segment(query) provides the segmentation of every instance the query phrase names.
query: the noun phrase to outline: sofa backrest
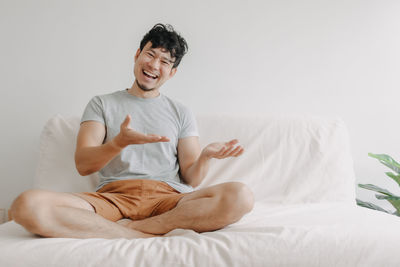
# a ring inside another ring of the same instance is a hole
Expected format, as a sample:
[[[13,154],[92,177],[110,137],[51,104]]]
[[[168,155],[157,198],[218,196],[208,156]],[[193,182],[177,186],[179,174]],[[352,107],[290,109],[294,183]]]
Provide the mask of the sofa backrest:
[[[200,186],[203,187],[227,181],[240,181],[248,184],[255,194],[257,200],[264,200],[270,203],[296,203],[341,201],[355,203],[355,178],[348,133],[344,123],[341,119],[331,119],[306,116],[283,115],[279,116],[257,116],[203,115],[198,118],[199,128],[202,146],[212,141],[220,141],[238,138],[245,149],[245,153],[237,158],[214,161],[206,178]]]
[[[253,191],[257,201],[266,201],[272,204],[287,204],[341,201],[355,203],[355,180],[352,160],[347,130],[342,120],[300,116],[257,116],[205,115],[197,115],[200,137],[200,142],[203,147],[211,142],[224,141],[237,138],[245,148],[245,152],[241,157],[219,160],[215,159],[211,161],[209,173],[200,185],[199,188],[230,181],[239,181],[248,185]],[[79,117],[64,117],[58,114],[47,122],[41,135],[39,162],[34,187],[58,191],[70,192],[89,191],[94,190],[97,182],[97,173],[83,178],[77,173],[74,162],[74,153],[79,123]]]

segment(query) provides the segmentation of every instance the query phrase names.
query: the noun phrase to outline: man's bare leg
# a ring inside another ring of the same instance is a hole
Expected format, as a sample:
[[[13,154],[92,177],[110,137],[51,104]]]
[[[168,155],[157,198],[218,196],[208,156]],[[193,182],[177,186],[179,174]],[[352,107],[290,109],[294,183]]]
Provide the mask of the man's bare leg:
[[[158,234],[164,234],[174,229],[180,228],[183,229],[191,229],[198,232],[213,231],[224,227],[239,220],[245,214],[252,210],[254,202],[253,194],[243,183],[232,182],[217,185],[199,190],[188,194],[181,199],[175,208],[160,215],[137,221],[125,219],[119,221],[118,223],[145,233]]]
[[[152,237],[156,235],[143,233],[139,231],[125,227],[114,222],[110,221],[95,213],[93,207],[86,201],[79,197],[69,193],[60,193],[42,190],[28,190],[20,195],[13,203],[10,214],[13,220],[26,228],[30,232],[46,237],[86,238],[139,238]]]

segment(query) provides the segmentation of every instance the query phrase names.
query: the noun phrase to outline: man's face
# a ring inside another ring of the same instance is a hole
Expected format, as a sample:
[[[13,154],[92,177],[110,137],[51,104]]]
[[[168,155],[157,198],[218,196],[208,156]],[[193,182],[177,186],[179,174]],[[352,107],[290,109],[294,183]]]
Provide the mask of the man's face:
[[[170,52],[162,48],[151,48],[152,44],[153,43],[149,42],[144,46],[142,51],[138,50],[135,56],[134,74],[135,76],[137,85],[144,91],[149,91],[157,89],[169,79],[173,77],[176,72],[177,68],[172,68],[175,59],[171,57]]]

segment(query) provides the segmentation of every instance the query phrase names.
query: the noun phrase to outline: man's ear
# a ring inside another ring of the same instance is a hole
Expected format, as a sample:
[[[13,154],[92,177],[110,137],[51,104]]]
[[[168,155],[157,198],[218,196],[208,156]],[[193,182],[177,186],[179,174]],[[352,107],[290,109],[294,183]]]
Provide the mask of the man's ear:
[[[177,72],[177,68],[172,68],[170,73],[169,78],[172,78],[175,74]]]
[[[135,55],[134,59],[135,63],[136,61],[139,56],[141,51],[139,47]]]

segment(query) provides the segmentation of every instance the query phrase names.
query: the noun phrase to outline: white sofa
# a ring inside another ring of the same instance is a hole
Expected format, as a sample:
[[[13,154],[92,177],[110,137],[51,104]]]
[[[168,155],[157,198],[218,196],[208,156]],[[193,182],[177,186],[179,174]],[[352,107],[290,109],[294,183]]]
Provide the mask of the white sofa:
[[[400,219],[395,216],[359,207],[355,203],[355,179],[347,130],[341,119],[333,119],[298,116],[256,116],[199,115],[198,121],[202,145],[212,142],[238,138],[246,150],[242,157],[213,161],[208,175],[199,188],[227,181],[240,181],[247,184],[254,192],[256,200],[254,210],[236,223],[218,231],[199,234],[190,230],[175,229],[163,237],[144,239],[88,239],[42,238],[29,233],[13,221],[0,225],[0,266],[198,266],[356,266],[400,266],[400,255],[397,250],[400,243]],[[75,170],[73,156],[79,121],[78,117],[66,118],[57,115],[47,123],[42,133],[38,168],[34,187],[60,191],[75,192],[93,190],[96,183],[96,175],[81,177]]]

